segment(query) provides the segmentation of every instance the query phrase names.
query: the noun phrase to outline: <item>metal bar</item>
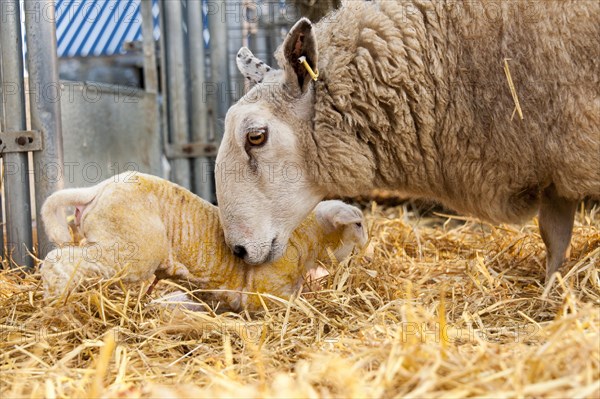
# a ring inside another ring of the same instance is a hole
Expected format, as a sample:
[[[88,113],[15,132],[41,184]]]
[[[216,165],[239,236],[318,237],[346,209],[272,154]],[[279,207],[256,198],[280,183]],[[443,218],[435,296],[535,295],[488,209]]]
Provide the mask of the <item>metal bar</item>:
[[[174,144],[183,144],[189,142],[189,120],[187,104],[187,75],[185,57],[185,43],[183,31],[183,17],[182,4],[180,0],[163,0],[164,22],[162,32],[165,36],[166,72],[166,88],[170,142]],[[189,159],[176,159],[171,162],[172,167],[171,176],[174,182],[189,189],[191,188],[190,163]]]
[[[163,118],[160,117],[161,115],[159,107],[158,82],[158,75],[154,34],[155,21],[153,17],[153,4],[152,0],[141,0],[141,12],[142,22],[140,26],[142,33],[142,38],[144,61],[143,65],[144,81],[144,90],[153,95],[153,102],[147,106],[153,108],[151,114],[154,118],[153,131],[153,136],[159,139],[164,132]],[[161,155],[164,150],[164,146],[159,144],[159,152]],[[160,169],[163,175],[162,167]],[[161,166],[164,164],[160,162]],[[159,141],[157,142],[163,144]]]
[[[32,228],[27,153],[8,153],[3,155],[4,187],[6,218],[7,257],[11,256],[15,265],[29,267],[33,266],[33,260],[26,252],[32,248]],[[2,83],[5,119],[3,127],[7,130],[18,131],[25,130],[26,126],[22,47],[21,34],[20,7],[19,0],[5,0],[0,2],[2,20],[0,24],[0,45],[2,53],[2,63],[3,79]]]
[[[215,157],[217,154],[217,148],[215,144],[203,142],[189,142],[191,143],[179,144],[171,144],[166,147],[165,154],[168,159],[181,158],[202,158]]]
[[[3,179],[3,171],[0,170],[0,256],[3,260],[5,257],[4,224],[5,224],[4,209]],[[0,42],[0,132],[3,132],[5,130],[4,123],[4,106],[3,108],[4,101],[3,97],[4,83],[2,76],[2,47]]]
[[[210,36],[211,83],[216,88],[215,92],[211,96],[213,111],[212,119],[214,124],[213,128],[214,140],[220,142],[224,132],[224,120],[226,112],[230,104],[229,75],[227,46],[228,42],[227,22],[228,12],[227,3],[234,8],[238,6],[233,2],[228,2],[224,0],[209,2],[208,21]]]
[[[269,64],[273,64],[269,60],[273,53],[268,53],[267,42],[268,38],[273,37],[277,40],[279,40],[280,33],[277,28],[267,25],[268,21],[274,20],[278,17],[272,14],[277,12],[267,7],[262,10],[262,16],[255,18],[254,29],[252,40],[252,47],[248,47],[257,55],[257,57]],[[270,12],[271,14],[266,14]]]
[[[165,151],[169,146],[169,135],[168,104],[169,100],[167,94],[167,76],[166,45],[165,22],[164,0],[152,0],[157,2],[159,12],[157,13],[158,23],[160,35],[159,36],[159,57],[160,67],[159,71],[160,73],[158,91],[161,94],[156,97],[159,99],[159,122],[162,145],[161,151]],[[170,177],[171,165],[169,161],[165,159],[166,167],[163,176]]]
[[[29,152],[42,150],[42,143],[41,132],[37,131],[8,131],[6,130],[2,132],[2,136],[0,139],[0,152],[4,154],[16,152]]]
[[[63,188],[63,172],[64,168],[60,97],[61,91],[58,73],[58,66],[56,32],[54,12],[54,0],[24,0],[25,22],[27,45],[27,61],[30,91],[34,87],[37,95],[30,95],[30,106],[31,128],[42,132],[43,150],[34,152],[33,157],[36,175],[35,193],[36,213],[39,217],[41,207],[48,196],[55,191]],[[37,219],[38,255],[42,259],[51,249],[51,244],[42,226],[41,220]]]
[[[204,27],[203,21],[202,4],[201,0],[189,0],[187,9],[188,17],[188,23],[190,70],[190,95],[191,133],[192,141],[207,144],[209,140],[208,113],[208,108],[203,96],[206,79],[205,70],[205,44],[203,31]],[[193,189],[196,194],[210,202],[214,202],[213,174],[214,166],[214,159],[204,156],[200,156],[193,160]]]
[[[0,42],[0,132],[6,130],[4,126],[4,109],[3,105],[4,103],[3,96],[3,92],[4,88],[2,84],[3,83],[2,74],[2,51],[1,49],[2,47]]]
[[[158,83],[156,61],[155,49],[153,31],[154,33],[154,22],[152,12],[152,0],[141,0],[141,10],[142,22],[141,26],[142,32],[144,63],[144,90],[156,94],[158,89]]]

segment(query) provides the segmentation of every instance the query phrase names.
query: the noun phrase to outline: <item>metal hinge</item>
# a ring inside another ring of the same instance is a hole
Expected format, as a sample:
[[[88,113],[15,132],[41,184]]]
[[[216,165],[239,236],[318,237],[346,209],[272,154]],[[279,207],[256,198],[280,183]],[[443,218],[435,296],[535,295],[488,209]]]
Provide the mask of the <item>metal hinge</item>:
[[[217,145],[215,144],[198,142],[191,142],[193,143],[179,144],[168,144],[165,150],[165,154],[168,159],[181,158],[211,157],[216,156],[217,152]]]
[[[10,131],[0,132],[0,153],[10,153],[23,152],[38,151],[42,150],[42,135],[40,131],[34,131]]]

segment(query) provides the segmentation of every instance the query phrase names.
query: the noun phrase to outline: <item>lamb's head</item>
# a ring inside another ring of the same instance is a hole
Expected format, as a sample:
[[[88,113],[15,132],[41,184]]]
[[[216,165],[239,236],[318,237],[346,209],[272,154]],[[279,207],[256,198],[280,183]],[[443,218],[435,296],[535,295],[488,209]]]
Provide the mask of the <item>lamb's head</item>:
[[[315,208],[316,221],[323,229],[326,234],[334,234],[340,238],[332,249],[337,260],[340,261],[349,256],[354,248],[362,248],[366,245],[368,238],[367,228],[362,211],[358,208],[337,200],[321,201]]]
[[[230,108],[225,119],[225,133],[217,156],[215,176],[220,215],[227,243],[234,253],[249,264],[259,264],[277,259],[283,254],[291,233],[324,196],[325,191],[318,183],[308,161],[307,153],[314,149],[312,118],[314,111],[314,91],[311,77],[305,67],[298,61],[301,56],[315,69],[318,56],[316,39],[310,20],[302,19],[293,27],[277,53],[280,70],[272,69],[259,60],[245,47],[240,50],[236,59],[239,69],[254,87],[237,103]]]

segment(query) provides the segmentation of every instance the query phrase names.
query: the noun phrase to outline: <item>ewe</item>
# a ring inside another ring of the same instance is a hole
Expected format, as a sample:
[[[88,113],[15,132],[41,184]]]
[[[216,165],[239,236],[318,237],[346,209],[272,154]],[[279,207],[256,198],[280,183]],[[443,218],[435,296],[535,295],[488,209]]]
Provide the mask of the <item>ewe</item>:
[[[249,263],[258,265],[284,249],[292,231],[319,201],[327,196],[353,196],[377,188],[395,189],[416,197],[432,198],[455,210],[495,222],[519,222],[539,211],[540,230],[548,252],[546,271],[547,278],[560,267],[568,249],[577,202],[586,196],[600,197],[600,2],[596,1],[410,1],[346,1],[342,8],[314,26],[304,18],[292,28],[276,54],[281,70],[271,69],[244,48],[238,54],[238,66],[254,87],[227,112],[224,137],[217,156],[216,185],[226,243]],[[511,118],[515,105],[503,68],[505,58],[510,58],[509,66],[525,118]],[[235,172],[240,164],[246,167],[244,177]],[[316,82],[309,70],[319,71]]]
[[[292,235],[285,253],[276,261],[259,266],[248,266],[240,259],[233,256],[226,246],[216,207],[174,183],[150,175],[125,173],[109,179],[93,187],[58,191],[48,198],[42,207],[42,219],[49,238],[60,246],[48,254],[43,263],[41,271],[46,297],[56,296],[76,286],[84,277],[110,278],[118,274],[126,282],[143,281],[153,276],[177,280],[193,289],[208,290],[207,296],[234,310],[245,308],[252,310],[261,307],[259,298],[250,292],[268,293],[286,298],[299,289],[307,272],[330,259],[328,249],[339,261],[348,256],[355,246],[362,248],[368,240],[361,210],[340,201],[322,201]],[[80,243],[73,243],[63,212],[66,206],[75,206],[75,226],[84,240]]]

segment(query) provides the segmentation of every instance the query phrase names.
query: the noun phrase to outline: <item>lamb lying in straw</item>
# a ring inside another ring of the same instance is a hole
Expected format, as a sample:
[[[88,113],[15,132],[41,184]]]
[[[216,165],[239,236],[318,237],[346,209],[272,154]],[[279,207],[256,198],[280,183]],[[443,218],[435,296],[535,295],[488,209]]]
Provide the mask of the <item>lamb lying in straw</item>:
[[[254,292],[266,293],[286,298],[299,289],[307,272],[317,267],[319,262],[328,261],[332,253],[338,261],[348,256],[355,246],[362,247],[366,244],[367,236],[361,210],[340,201],[322,201],[294,232],[284,255],[280,260],[259,266],[249,266],[233,255],[225,243],[217,208],[174,183],[152,176],[139,173],[125,173],[111,178],[93,187],[58,191],[49,197],[42,208],[42,220],[49,238],[59,246],[46,256],[41,271],[46,297],[57,296],[76,286],[83,278],[92,277],[110,278],[118,275],[124,282],[139,282],[153,277],[178,280],[191,288],[210,291],[208,298],[222,302],[225,306],[234,310],[261,308],[260,298]],[[62,210],[68,206],[75,207],[75,225],[83,241],[74,243]]]

